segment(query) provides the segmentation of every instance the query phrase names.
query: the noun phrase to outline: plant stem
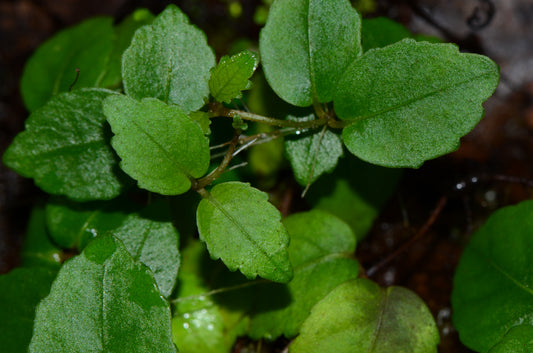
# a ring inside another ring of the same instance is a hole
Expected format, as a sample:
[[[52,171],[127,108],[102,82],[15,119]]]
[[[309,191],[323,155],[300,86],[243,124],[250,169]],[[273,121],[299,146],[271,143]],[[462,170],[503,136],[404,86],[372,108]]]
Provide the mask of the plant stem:
[[[239,140],[240,132],[236,131],[232,140],[229,144],[228,149],[221,163],[210,173],[206,176],[198,180],[196,184],[194,185],[194,189],[198,191],[204,188],[209,185],[221,175],[225,170],[229,164],[232,158]]]

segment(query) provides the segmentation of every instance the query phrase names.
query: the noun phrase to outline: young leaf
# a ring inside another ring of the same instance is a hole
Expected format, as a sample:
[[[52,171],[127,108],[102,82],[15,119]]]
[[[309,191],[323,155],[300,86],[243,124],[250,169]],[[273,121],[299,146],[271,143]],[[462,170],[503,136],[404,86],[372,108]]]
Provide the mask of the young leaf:
[[[188,116],[177,106],[169,106],[159,100],[147,97],[140,102],[123,95],[107,98],[104,103],[104,111],[115,135],[111,142],[113,147],[122,160],[119,165],[127,174],[138,181],[139,187],[165,195],[175,195],[183,193],[190,189],[192,178],[198,178],[204,175],[208,168],[210,159],[208,139],[205,137],[201,127]]]
[[[37,267],[46,267],[55,270],[59,269],[61,260],[61,250],[51,242],[46,225],[45,211],[43,207],[37,206],[32,210],[29,220],[25,238],[22,246],[21,255],[21,266],[28,267],[36,266]]]
[[[102,80],[106,72],[109,58],[112,50],[114,35],[112,25],[112,18],[95,18],[87,20],[74,27],[62,31],[40,46],[26,64],[21,81],[21,91],[24,102],[30,112],[42,106],[52,97],[61,92],[69,91],[71,86],[75,88],[90,87],[102,87]],[[79,69],[79,76],[76,80],[76,69]]]
[[[308,106],[315,102],[325,103],[332,100],[336,85],[347,66],[361,53],[360,38],[360,16],[347,0],[277,0],[272,4],[266,24],[260,35],[260,52],[266,78],[273,89],[282,99],[296,106]]]
[[[122,173],[118,174],[116,157],[109,143],[102,106],[102,102],[107,96],[116,95],[112,91],[101,89],[82,89],[67,93],[63,93],[52,98],[46,105],[32,113],[26,123],[26,130],[18,134],[3,156],[3,162],[23,176],[34,178],[36,184],[50,194],[65,195],[74,200],[79,201],[110,199],[119,195],[123,188],[124,180]]]
[[[342,144],[340,136],[329,130],[313,130],[311,131],[302,131],[298,134],[285,139],[285,152],[290,162],[297,182],[303,186],[308,186],[318,179],[324,173],[328,173],[334,170],[337,164],[338,160],[343,154]],[[299,119],[288,115],[287,120],[298,121],[309,121],[315,118],[314,113],[302,119]]]
[[[294,269],[294,278],[287,285],[271,284],[262,285],[257,292],[257,300],[256,313],[252,318],[249,335],[254,339],[265,338],[271,340],[283,335],[288,338],[292,338],[298,334],[300,326],[308,316],[312,307],[327,294],[341,283],[357,277],[359,266],[358,262],[352,258],[355,249],[356,239],[349,226],[336,217],[321,211],[311,211],[290,215],[283,222],[290,236],[289,256]],[[282,301],[290,297],[288,305]]]
[[[172,342],[170,322],[171,318],[169,307],[158,291],[151,273],[147,267],[133,260],[121,242],[110,236],[101,236],[90,242],[81,255],[74,258],[64,264],[52,286],[50,293],[37,307],[34,331],[29,352],[177,352]]]
[[[526,324],[512,327],[505,335],[500,342],[489,350],[489,353],[529,353],[533,351],[533,326]]]
[[[232,99],[242,98],[242,90],[251,88],[251,83],[248,79],[252,76],[259,63],[259,58],[257,54],[249,50],[245,50],[230,57],[225,56],[221,58],[219,64],[211,70],[211,75],[209,81],[209,88],[212,96],[219,102],[223,102],[230,103]]]
[[[228,268],[233,271],[238,269],[247,277],[254,278],[258,275],[264,278],[277,282],[287,282],[293,277],[292,268],[289,261],[288,252],[289,237],[281,222],[281,215],[275,207],[268,202],[268,195],[244,183],[236,182],[227,182],[213,187],[200,203],[197,210],[197,220],[200,237],[206,244],[210,254],[214,258],[221,258]]]
[[[0,313],[0,329],[2,333],[0,336],[0,346],[3,352],[16,353],[24,353],[28,351],[28,346],[32,337],[33,323],[35,315],[35,308],[41,299],[48,295],[52,282],[56,275],[56,271],[45,268],[35,267],[30,268],[17,268],[8,273],[0,276]]]
[[[127,95],[137,99],[148,97],[157,98],[165,102],[179,105],[185,113],[197,110],[204,105],[204,100],[209,94],[208,82],[209,78],[209,71],[215,64],[215,58],[212,50],[208,45],[204,33],[189,23],[187,17],[174,5],[169,5],[152,23],[137,30],[129,48],[123,53],[122,73],[124,88]]]
[[[412,37],[411,32],[405,27],[399,23],[392,20],[386,17],[376,17],[378,18],[364,19],[362,21],[361,36],[361,42],[363,49],[365,52],[371,49],[384,47],[397,42],[403,39]]]
[[[153,274],[161,294],[166,297],[170,295],[176,283],[178,271],[180,264],[180,255],[178,249],[179,235],[176,229],[170,221],[170,216],[168,205],[162,201],[158,201],[147,207],[139,213],[130,214],[125,220],[121,226],[109,232],[124,243],[124,245],[135,261],[139,261],[149,267]]]
[[[352,123],[343,129],[343,140],[350,152],[367,162],[390,167],[418,167],[426,160],[437,157],[457,149],[460,138],[469,132],[479,121],[483,114],[482,103],[493,93],[498,83],[498,68],[494,62],[484,56],[460,53],[454,44],[433,44],[407,39],[384,48],[371,50],[350,65],[344,73],[334,97],[335,111],[339,117]]]
[[[341,284],[314,306],[309,317],[302,326],[300,334],[290,347],[290,353],[334,352],[339,353],[424,353],[437,352],[437,345],[439,341],[439,333],[431,313],[420,298],[412,292],[402,287],[391,287],[384,289],[368,279],[355,279]]]
[[[531,236],[533,229],[533,201],[526,201],[516,206],[507,207],[495,212],[488,220],[471,238],[470,243],[466,246],[455,274],[452,296],[453,322],[459,333],[461,341],[470,348],[479,352],[487,352],[493,346],[501,342],[509,329],[522,323],[532,325],[531,320],[533,309],[533,240]]]
[[[132,207],[122,201],[113,201],[105,203],[101,202],[95,203],[76,203],[56,198],[48,202],[46,206],[46,222],[50,236],[57,245],[65,249],[75,249],[80,251],[95,237],[103,234],[120,226],[126,218],[128,213],[132,211]]]

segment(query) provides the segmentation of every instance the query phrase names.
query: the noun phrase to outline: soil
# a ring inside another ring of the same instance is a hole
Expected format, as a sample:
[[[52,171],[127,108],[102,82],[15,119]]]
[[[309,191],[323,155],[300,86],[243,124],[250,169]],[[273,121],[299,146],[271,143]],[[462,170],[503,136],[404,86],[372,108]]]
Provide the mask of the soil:
[[[435,316],[441,333],[440,352],[471,352],[459,340],[451,322],[450,296],[454,270],[469,236],[485,221],[489,214],[498,208],[532,198],[533,179],[533,43],[533,6],[529,0],[411,0],[397,1],[377,0],[377,11],[370,16],[383,15],[399,21],[417,33],[430,34],[458,44],[462,50],[489,56],[501,66],[501,83],[495,95],[485,104],[486,116],[470,134],[463,138],[459,150],[451,154],[426,163],[419,170],[406,170],[397,192],[375,223],[371,233],[358,247],[357,255],[370,277],[384,285],[402,285],[411,288],[423,298]],[[21,101],[18,84],[24,63],[35,48],[56,31],[95,15],[110,15],[120,20],[137,7],[145,7],[158,14],[170,1],[130,0],[83,1],[79,0],[0,0],[0,153],[5,150],[15,135],[23,129],[27,114]],[[16,266],[29,212],[33,204],[46,196],[29,180],[21,177],[0,164],[0,273],[5,273]],[[190,16],[191,21],[206,31],[210,42],[220,56],[235,38],[244,37],[256,39],[259,29],[252,20],[254,9],[261,1],[241,1],[244,10],[240,18],[228,20],[228,0],[185,0],[174,2]],[[235,352],[254,351],[247,340],[240,340]],[[380,263],[388,257],[389,263]]]

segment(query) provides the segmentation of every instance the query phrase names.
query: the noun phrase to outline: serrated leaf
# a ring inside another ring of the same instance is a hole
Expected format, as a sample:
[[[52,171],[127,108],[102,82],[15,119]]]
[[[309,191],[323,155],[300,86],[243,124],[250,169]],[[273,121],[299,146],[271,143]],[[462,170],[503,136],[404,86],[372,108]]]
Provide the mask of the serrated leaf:
[[[371,163],[392,167],[418,167],[425,161],[450,152],[458,148],[460,138],[469,132],[479,121],[483,114],[482,104],[495,90],[499,77],[497,65],[486,57],[474,54],[462,54],[454,44],[434,44],[407,39],[384,48],[371,50],[350,65],[344,73],[334,97],[335,111],[340,118],[352,123],[343,129],[342,137],[347,148],[356,156]]]
[[[246,50],[230,57],[224,56],[221,58],[219,64],[211,70],[211,75],[209,81],[209,88],[212,96],[219,102],[223,102],[230,103],[232,99],[237,99],[242,97],[242,90],[249,89],[251,86],[249,79],[253,74],[259,63],[259,56],[252,51]]]
[[[46,222],[49,233],[55,244],[65,249],[74,249],[81,251],[92,239],[118,227],[124,222],[128,214],[134,209],[123,201],[119,201],[87,203],[76,203],[57,198],[50,200],[46,206]]]
[[[61,251],[57,246],[52,243],[47,230],[46,224],[45,211],[43,206],[36,206],[31,212],[25,237],[20,254],[21,260],[21,266],[28,267],[47,267],[55,270],[60,268],[62,257]]]
[[[402,287],[381,288],[372,281],[365,279],[354,279],[340,285],[314,306],[309,317],[302,326],[300,334],[290,346],[290,353],[312,353],[316,352],[357,353],[424,353],[437,352],[437,345],[439,341],[439,333],[431,313],[420,298],[412,292]]]
[[[172,342],[170,322],[171,318],[169,306],[158,291],[151,273],[147,267],[133,260],[121,242],[110,236],[103,236],[95,239],[86,247],[82,254],[70,260],[64,264],[52,286],[50,293],[37,307],[34,331],[29,352],[177,352]]]
[[[284,142],[286,154],[291,164],[296,181],[303,186],[308,186],[318,179],[322,174],[332,172],[336,166],[339,158],[343,155],[342,142],[340,136],[329,130],[309,130],[307,131],[299,131],[299,134],[287,137]],[[287,120],[298,121],[309,121],[315,119],[314,113],[301,119],[288,115]]]
[[[289,256],[294,269],[294,278],[286,285],[279,285],[267,284],[260,287],[255,298],[257,304],[256,309],[257,313],[252,316],[249,334],[253,339],[265,338],[271,340],[283,335],[288,338],[292,338],[298,334],[300,326],[308,316],[312,307],[339,284],[347,280],[356,278],[359,270],[359,263],[352,257],[355,250],[356,238],[348,225],[336,217],[324,212],[316,210],[303,213],[294,214],[284,219],[284,224],[291,238],[289,249]],[[284,303],[288,297],[290,303]]]
[[[308,106],[315,102],[325,103],[332,100],[336,85],[346,67],[361,53],[360,38],[360,16],[347,0],[277,0],[272,4],[266,24],[260,34],[260,54],[266,78],[273,89],[282,99],[296,106]]]
[[[529,353],[533,351],[533,326],[524,324],[524,325],[515,326],[508,331],[499,343],[490,349],[488,353]]]
[[[210,159],[209,148],[209,143],[200,126],[189,117],[177,106],[169,106],[159,100],[147,97],[140,102],[126,96],[115,96],[105,100],[104,105],[104,111],[115,135],[112,139],[111,144],[122,160],[119,165],[125,172],[138,182],[138,186],[147,190],[165,195],[175,195],[183,193],[191,188],[191,178],[198,178],[204,175],[208,168]]]
[[[486,352],[501,341],[508,330],[523,323],[531,324],[533,317],[533,259],[533,239],[531,235],[533,228],[533,201],[526,201],[517,205],[501,209],[492,214],[488,220],[471,238],[470,242],[465,248],[455,274],[452,296],[453,322],[459,333],[461,341],[467,346],[478,352]]]
[[[215,59],[212,49],[208,46],[205,35],[202,31],[190,24],[186,16],[174,5],[169,5],[152,23],[137,30],[129,48],[123,53],[122,72],[124,88],[127,95],[137,99],[148,97],[156,98],[165,102],[179,105],[185,113],[197,110],[204,105],[204,100],[209,94],[208,82],[209,78],[209,71],[215,64]]]
[[[71,85],[76,89],[84,87],[101,87],[103,77],[107,69],[107,64],[112,50],[114,35],[112,25],[113,18],[104,17],[90,19],[60,32],[40,46],[26,64],[21,80],[21,91],[24,102],[30,112],[42,106],[52,97],[59,93],[68,91]],[[76,81],[76,69],[79,69],[79,76]]]
[[[140,212],[131,214],[125,219],[121,226],[109,232],[124,243],[124,245],[135,261],[139,261],[149,267],[153,274],[161,294],[166,297],[170,295],[175,286],[180,264],[180,254],[178,249],[179,239],[179,235],[176,229],[170,221],[170,213],[167,204],[161,201],[158,201],[147,207]]]
[[[17,135],[3,157],[3,162],[23,176],[34,178],[36,184],[46,192],[57,195],[64,195],[76,201],[111,199],[119,195],[125,183],[124,175],[117,170],[117,159],[110,145],[105,118],[102,109],[102,102],[107,96],[116,95],[112,91],[101,89],[82,89],[67,93],[62,93],[52,98],[46,105],[32,113],[26,122],[26,130]]]
[[[2,333],[0,336],[0,346],[4,352],[15,353],[24,353],[28,351],[28,346],[32,337],[33,323],[35,312],[35,308],[41,299],[49,293],[51,284],[55,277],[56,271],[47,268],[35,267],[29,268],[17,268],[6,274],[0,275],[0,312],[0,329]]]
[[[258,275],[264,278],[277,282],[287,282],[293,277],[292,268],[290,264],[287,249],[289,242],[289,237],[281,222],[281,214],[273,205],[268,202],[268,195],[252,187],[248,184],[237,182],[228,182],[214,186],[210,192],[200,203],[197,210],[197,222],[201,240],[205,242],[212,258],[220,258],[231,271],[238,269],[249,278],[254,278]]]
[[[141,8],[136,10],[114,27],[114,35],[113,48],[109,58],[109,61],[106,74],[102,82],[102,87],[116,87],[122,82],[122,55],[129,46],[136,30],[143,25],[151,24],[155,16],[146,9]]]
[[[377,48],[381,48],[399,41],[406,38],[411,38],[412,36],[411,32],[401,24],[386,17],[376,17],[378,18],[364,19],[362,21],[361,36],[361,42],[363,49],[365,52],[371,49]]]

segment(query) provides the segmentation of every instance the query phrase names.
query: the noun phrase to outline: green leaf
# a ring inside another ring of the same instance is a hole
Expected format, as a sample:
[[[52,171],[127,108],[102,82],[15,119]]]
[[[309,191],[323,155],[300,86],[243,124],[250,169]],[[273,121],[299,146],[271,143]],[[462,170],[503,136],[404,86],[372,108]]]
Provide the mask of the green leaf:
[[[136,10],[114,28],[115,36],[113,44],[113,49],[110,55],[107,71],[102,83],[102,86],[107,87],[116,87],[122,82],[122,55],[129,46],[136,30],[143,25],[151,24],[155,16],[146,9],[141,8]]]
[[[16,353],[24,353],[28,351],[28,346],[32,337],[33,323],[35,312],[35,308],[41,299],[49,293],[51,284],[57,272],[46,268],[35,267],[30,268],[18,268],[13,270],[7,274],[0,275],[0,308],[0,329],[2,333],[0,336],[0,346],[3,352]]]
[[[454,44],[433,44],[407,39],[381,49],[375,49],[368,52],[349,66],[339,84],[334,100],[337,116],[352,123],[343,129],[343,140],[350,152],[367,162],[390,167],[418,167],[425,161],[458,149],[460,138],[473,129],[483,115],[482,103],[493,93],[498,83],[499,73],[496,64],[484,56],[460,53]]]
[[[28,225],[20,256],[21,256],[21,265],[25,267],[31,267],[33,266],[50,268],[55,270],[59,269],[62,255],[60,249],[51,242],[47,229],[46,224],[45,212],[44,207],[36,206],[32,211],[28,223]]]
[[[84,87],[101,87],[103,78],[106,72],[109,58],[112,50],[114,35],[112,25],[112,18],[105,17],[86,20],[78,25],[60,32],[40,46],[34,54],[27,62],[21,80],[21,91],[24,102],[30,112],[42,106],[52,97],[59,93],[68,91],[71,86],[76,89]],[[76,69],[79,69],[79,76],[76,81]]]
[[[232,99],[238,99],[242,98],[242,90],[251,88],[251,83],[248,79],[252,76],[259,63],[259,58],[257,54],[249,50],[245,50],[230,57],[224,56],[221,58],[219,64],[211,70],[211,75],[209,81],[209,88],[212,96],[219,102],[223,102],[230,103]]]
[[[133,260],[121,242],[109,236],[101,236],[90,242],[81,255],[74,258],[65,263],[53,284],[49,295],[37,307],[33,337],[30,346],[30,352],[176,352],[171,336],[171,318],[169,306],[158,291],[151,273],[147,267]]]
[[[214,258],[220,258],[231,271],[238,269],[249,278],[254,278],[258,275],[264,278],[277,282],[287,282],[291,279],[293,274],[287,251],[289,237],[281,222],[281,214],[273,205],[268,202],[268,195],[244,183],[236,182],[227,182],[213,187],[210,193],[204,196],[197,209],[197,220],[200,237],[206,244],[210,254]]]
[[[465,248],[454,277],[454,288],[452,293],[453,321],[463,343],[470,348],[479,352],[486,352],[501,341],[508,330],[514,326],[527,323],[531,325],[533,309],[533,241],[531,235],[533,228],[533,201],[525,201],[518,205],[504,208],[493,213],[486,223],[472,236],[470,242]]]
[[[290,346],[290,353],[334,352],[339,353],[424,353],[437,352],[437,345],[439,341],[438,329],[430,312],[423,302],[416,294],[402,287],[381,288],[372,281],[365,279],[356,279],[343,283],[331,292],[313,308],[309,317],[303,324],[300,334]]]
[[[153,274],[161,294],[166,297],[170,295],[176,283],[180,261],[180,255],[178,249],[179,235],[176,229],[170,221],[170,213],[167,204],[161,201],[157,201],[140,212],[129,215],[125,220],[121,226],[109,232],[122,241],[128,251],[135,261],[139,261],[149,267]]]
[[[343,156],[342,142],[340,136],[331,131],[323,129],[324,130],[310,130],[298,131],[296,135],[285,138],[285,152],[290,162],[297,182],[303,186],[308,186],[318,179],[322,174],[332,172],[335,168],[339,158]],[[315,119],[314,113],[301,119],[288,115],[287,120],[296,121],[310,121]]]
[[[201,127],[188,116],[177,106],[168,106],[164,103],[156,99],[148,98],[138,101],[126,96],[115,96],[105,100],[104,105],[104,111],[115,135],[111,142],[113,147],[122,160],[119,165],[126,173],[136,180],[141,188],[165,195],[175,195],[183,193],[191,188],[191,178],[198,178],[204,175],[208,168],[210,159],[208,139],[205,137]]]
[[[524,324],[524,325],[515,326],[509,330],[500,342],[489,350],[489,353],[529,353],[533,351],[533,326]]]
[[[3,163],[25,177],[34,178],[36,184],[49,194],[64,195],[76,201],[82,201],[113,198],[119,195],[124,186],[124,175],[118,171],[116,157],[109,143],[109,136],[102,108],[102,101],[107,97],[116,93],[101,89],[83,89],[54,96],[46,105],[32,113],[26,122],[26,129],[18,135],[3,156]]]
[[[266,25],[260,33],[260,52],[266,78],[273,89],[282,99],[296,106],[308,106],[315,102],[325,103],[331,101],[338,81],[347,67],[362,51],[360,44],[360,16],[347,0],[277,0],[272,4]]]
[[[403,39],[412,37],[411,32],[405,27],[399,23],[385,17],[379,17],[375,18],[362,20],[361,39],[362,46],[365,52],[371,49],[384,47],[397,42]]]
[[[215,64],[215,59],[212,49],[208,46],[205,35],[202,31],[190,24],[186,16],[174,5],[169,5],[152,23],[137,30],[129,48],[124,52],[122,66],[122,76],[126,94],[137,99],[148,97],[157,98],[165,102],[179,105],[185,113],[197,110],[204,105],[204,100],[209,94],[208,82],[209,78],[209,71]]]
[[[132,211],[131,207],[123,201],[113,201],[105,203],[101,202],[89,203],[76,203],[61,199],[55,198],[50,201],[46,206],[46,221],[50,236],[57,245],[65,249],[75,249],[80,251],[94,238],[118,227],[123,223],[126,218],[128,213]]]
[[[199,111],[195,111],[197,112],[192,112],[189,114],[190,118],[198,124],[201,128],[203,132],[206,136],[211,134],[210,126],[211,122],[209,115],[207,112]]]
[[[300,326],[308,316],[312,307],[333,289],[343,282],[357,277],[359,266],[358,262],[352,258],[356,243],[355,237],[349,226],[336,217],[324,212],[316,210],[309,212],[294,214],[286,218],[283,222],[290,236],[289,256],[294,269],[294,278],[286,285],[272,284],[262,285],[256,294],[257,312],[252,318],[249,335],[254,339],[265,338],[271,340],[283,335],[288,338],[292,338],[298,334]],[[288,298],[290,303],[284,303]]]

